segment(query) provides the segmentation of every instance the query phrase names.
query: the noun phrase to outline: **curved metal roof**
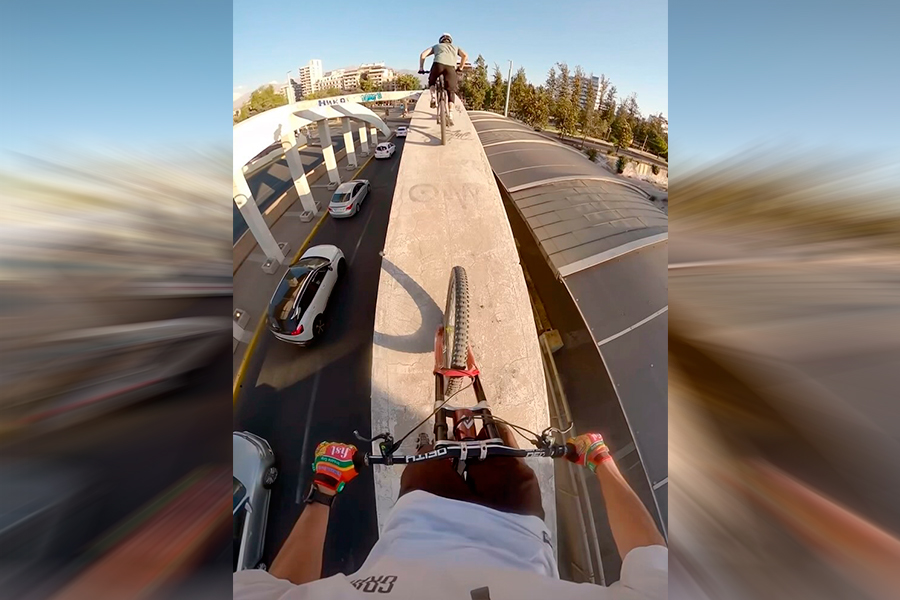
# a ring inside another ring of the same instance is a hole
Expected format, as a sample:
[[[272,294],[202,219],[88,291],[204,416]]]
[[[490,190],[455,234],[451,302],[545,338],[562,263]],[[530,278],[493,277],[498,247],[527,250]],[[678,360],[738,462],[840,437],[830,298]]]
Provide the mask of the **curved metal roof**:
[[[631,432],[664,520],[666,516],[667,450],[668,218],[642,189],[586,158],[582,153],[520,123],[493,113],[468,111],[493,170],[509,198],[531,230],[546,259],[575,302],[601,356]]]

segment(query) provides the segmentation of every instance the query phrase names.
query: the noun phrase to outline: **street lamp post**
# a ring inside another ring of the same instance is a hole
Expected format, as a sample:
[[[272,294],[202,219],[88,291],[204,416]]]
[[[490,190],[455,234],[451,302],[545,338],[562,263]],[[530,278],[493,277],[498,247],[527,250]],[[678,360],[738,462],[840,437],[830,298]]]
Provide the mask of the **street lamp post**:
[[[504,114],[505,117],[508,117],[508,109],[509,103],[511,82],[511,78],[512,60],[509,60],[508,82],[507,89],[505,105]]]
[[[293,87],[291,83],[291,71],[287,71],[287,92],[286,96],[289,104],[293,104],[296,100],[294,94]]]

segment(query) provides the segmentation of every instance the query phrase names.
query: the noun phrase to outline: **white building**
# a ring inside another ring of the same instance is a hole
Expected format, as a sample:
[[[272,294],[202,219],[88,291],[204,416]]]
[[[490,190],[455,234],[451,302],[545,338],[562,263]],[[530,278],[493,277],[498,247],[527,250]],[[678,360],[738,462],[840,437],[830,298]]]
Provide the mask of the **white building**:
[[[318,82],[323,78],[322,61],[319,59],[314,59],[309,61],[307,65],[299,68],[299,82],[302,95],[307,95],[319,89]]]
[[[600,76],[592,76],[590,77],[581,77],[581,88],[580,105],[583,109],[587,102],[589,90],[589,86],[593,86],[596,95],[594,101],[594,110],[598,109],[600,104],[601,99],[599,95]]]

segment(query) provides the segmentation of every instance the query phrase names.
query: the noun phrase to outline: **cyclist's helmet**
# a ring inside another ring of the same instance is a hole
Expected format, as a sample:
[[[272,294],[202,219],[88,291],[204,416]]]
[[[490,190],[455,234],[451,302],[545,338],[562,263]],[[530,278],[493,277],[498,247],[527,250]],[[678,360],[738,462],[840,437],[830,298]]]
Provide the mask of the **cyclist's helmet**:
[[[448,33],[443,33],[439,39],[439,43],[452,43],[452,38],[450,34]]]

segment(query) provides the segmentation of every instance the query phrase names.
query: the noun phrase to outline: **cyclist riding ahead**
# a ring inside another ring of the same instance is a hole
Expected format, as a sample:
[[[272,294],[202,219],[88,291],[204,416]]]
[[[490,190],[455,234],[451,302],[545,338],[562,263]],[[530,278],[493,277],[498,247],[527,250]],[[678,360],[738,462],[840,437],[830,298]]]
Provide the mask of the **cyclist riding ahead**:
[[[424,65],[425,59],[430,55],[435,55],[429,75],[428,83],[431,94],[430,108],[436,108],[435,93],[435,87],[439,76],[443,74],[448,96],[449,110],[447,116],[452,126],[452,115],[455,97],[458,93],[458,83],[457,74],[465,64],[467,56],[463,50],[454,45],[450,34],[444,32],[439,39],[439,43],[424,50],[420,55],[419,74],[425,74]],[[461,59],[457,68],[457,56]]]
[[[322,442],[315,451],[313,482],[300,517],[267,572],[261,570],[239,571],[233,577],[233,598],[246,600],[364,598],[375,592],[399,599],[514,599],[524,598],[609,599],[655,599],[667,597],[667,548],[649,513],[625,481],[600,434],[585,434],[569,440],[567,458],[591,471],[601,489],[614,540],[623,561],[620,580],[608,587],[560,581],[547,527],[537,478],[521,457],[499,455],[468,463],[464,479],[449,459],[427,460],[435,447],[427,443],[417,448],[421,463],[408,456],[400,483],[399,498],[383,525],[381,534],[361,568],[354,574],[321,578],[323,550],[331,507],[345,485],[351,482],[370,457],[349,444]],[[505,445],[517,447],[509,429],[497,422]]]

